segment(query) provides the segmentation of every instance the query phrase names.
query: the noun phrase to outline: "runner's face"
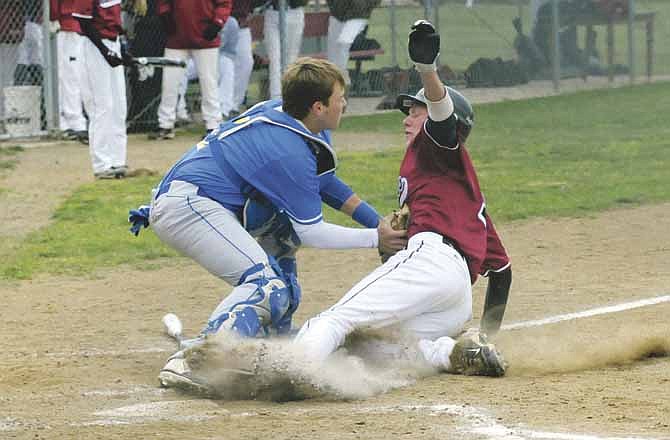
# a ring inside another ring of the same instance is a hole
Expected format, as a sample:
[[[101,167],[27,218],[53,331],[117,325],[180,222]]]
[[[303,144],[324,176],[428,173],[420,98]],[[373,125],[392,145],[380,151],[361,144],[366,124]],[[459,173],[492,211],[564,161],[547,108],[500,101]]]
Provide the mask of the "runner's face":
[[[403,121],[405,137],[407,146],[411,143],[421,130],[428,115],[427,108],[424,106],[419,104],[415,104],[410,107],[409,113]]]

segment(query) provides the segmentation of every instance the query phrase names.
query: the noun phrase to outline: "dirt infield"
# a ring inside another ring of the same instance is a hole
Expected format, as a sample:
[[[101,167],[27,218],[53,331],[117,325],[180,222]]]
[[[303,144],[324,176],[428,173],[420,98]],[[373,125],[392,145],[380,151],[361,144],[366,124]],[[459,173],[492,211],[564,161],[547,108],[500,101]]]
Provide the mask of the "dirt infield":
[[[162,334],[160,319],[168,310],[180,314],[189,333],[197,332],[206,316],[228,288],[188,260],[171,260],[157,271],[136,271],[126,266],[100,272],[87,279],[47,276],[24,282],[0,283],[3,355],[0,359],[0,438],[21,439],[365,439],[551,439],[584,440],[615,438],[670,439],[670,357],[657,355],[670,351],[670,277],[669,204],[609,211],[584,218],[557,220],[543,219],[499,225],[499,231],[513,259],[514,277],[506,325],[559,316],[567,319],[553,324],[540,321],[500,332],[497,342],[510,363],[509,375],[501,379],[474,378],[441,374],[412,380],[406,386],[358,399],[315,398],[281,403],[260,400],[230,401],[202,399],[158,388],[156,374],[175,345]],[[26,149],[17,167],[0,180],[8,192],[0,193],[3,255],[25,234],[49,223],[50,213],[78,184],[92,180],[87,149],[73,143]],[[297,315],[298,323],[330,304],[378,263],[376,251],[302,251],[298,254],[304,301]],[[190,142],[185,139],[153,144],[133,136],[129,149],[131,166],[164,170]],[[618,304],[631,304],[622,311],[604,310],[596,316],[568,320],[566,315]],[[485,281],[476,284],[475,318],[481,311]],[[649,298],[658,298],[658,304],[633,308]],[[356,382],[355,371],[342,370],[340,375]]]

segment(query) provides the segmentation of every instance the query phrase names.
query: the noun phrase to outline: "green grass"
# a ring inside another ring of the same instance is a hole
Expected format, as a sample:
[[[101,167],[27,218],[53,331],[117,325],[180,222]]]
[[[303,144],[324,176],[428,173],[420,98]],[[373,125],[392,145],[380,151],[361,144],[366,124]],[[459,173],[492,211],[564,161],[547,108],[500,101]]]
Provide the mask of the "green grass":
[[[488,210],[498,223],[526,218],[583,215],[618,206],[669,201],[668,171],[670,166],[670,126],[666,120],[670,110],[670,84],[658,84],[596,91],[546,98],[475,106],[476,125],[468,144],[487,199]],[[125,263],[147,268],[163,257],[172,257],[176,254],[160,243],[151,231],[143,231],[138,239],[127,232],[126,211],[148,201],[151,187],[157,183],[158,177],[91,183],[78,188],[55,213],[51,225],[29,235],[14,254],[0,263],[0,277],[11,279],[30,278],[39,273],[72,274],[88,274],[99,268]],[[395,208],[397,176],[403,149],[395,148],[376,152],[349,152],[341,154],[338,174],[383,214]],[[401,131],[402,114],[392,112],[377,115],[345,118],[340,130],[345,133]],[[329,221],[351,225],[353,221],[327,208],[326,216]]]
[[[56,274],[87,274],[99,267],[112,266],[127,263],[140,267],[145,267],[158,258],[175,256],[177,254],[162,244],[153,233],[144,233],[137,239],[128,230],[129,225],[126,221],[128,210],[147,202],[150,196],[150,191],[158,179],[145,177],[124,181],[99,181],[79,187],[54,213],[51,225],[29,235],[20,247],[15,255],[0,264],[0,278],[21,279],[32,278],[35,274],[46,272]]]

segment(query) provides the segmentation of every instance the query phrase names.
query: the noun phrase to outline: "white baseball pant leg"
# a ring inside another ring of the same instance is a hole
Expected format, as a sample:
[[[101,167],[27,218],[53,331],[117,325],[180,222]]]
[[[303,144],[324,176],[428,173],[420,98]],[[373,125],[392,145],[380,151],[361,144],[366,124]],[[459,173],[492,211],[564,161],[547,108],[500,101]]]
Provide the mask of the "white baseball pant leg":
[[[279,12],[273,9],[269,8],[265,10],[264,21],[264,43],[269,59],[269,85],[270,99],[277,99],[281,98],[281,43],[279,25]],[[296,60],[300,52],[302,44],[302,38],[304,27],[304,8],[288,8],[286,14],[286,21],[287,27],[286,34],[287,56],[286,65],[291,64]]]
[[[190,183],[173,180],[168,191],[153,201],[150,216],[151,227],[162,241],[194,260],[214,275],[224,280],[234,288],[228,296],[224,298],[211,315],[210,320],[214,319],[237,303],[247,300],[257,288],[256,284],[249,282],[238,285],[245,272],[255,265],[263,263],[264,268],[246,281],[263,276],[276,277],[274,270],[270,268],[267,255],[256,241],[243,227],[234,213],[230,211],[214,200],[197,195],[198,187]]]
[[[57,35],[58,63],[59,98],[60,130],[68,130],[81,131],[86,130],[86,121],[83,111],[83,104],[80,84],[82,75],[82,51],[83,37],[76,32],[64,31],[61,30]]]
[[[429,232],[415,234],[409,241],[407,249],[400,251],[354,286],[345,296],[333,306],[305,323],[294,340],[305,354],[317,360],[324,360],[342,344],[348,334],[355,330],[375,329],[398,327],[419,340],[419,347],[425,359],[436,368],[449,369],[449,356],[454,345],[453,337],[458,335],[472,316],[472,290],[467,265],[459,253],[450,246],[443,243],[440,235]]]
[[[127,150],[126,117],[127,112],[124,70],[123,66],[111,67],[104,58],[98,49],[88,38],[84,38],[82,46],[83,64],[82,68],[84,80],[81,85],[81,91],[85,109],[89,117],[89,148],[94,173],[102,172],[112,167],[125,166]],[[103,43],[112,50],[120,54],[120,44],[118,40],[114,41],[104,39]]]
[[[179,84],[179,88],[177,101],[176,118],[183,120],[189,120],[190,118],[186,104],[186,96],[189,80],[197,78],[197,71],[194,64],[192,59],[190,57],[187,62],[186,71],[186,75],[183,76]]]
[[[238,40],[238,45],[236,53],[234,70],[235,86],[232,110],[239,111],[245,100],[253,68],[252,36],[250,28],[246,27],[240,29]]]
[[[222,114],[227,119],[234,105],[234,91],[236,79],[234,75],[235,71],[234,61],[238,45],[239,30],[239,25],[237,21],[234,17],[229,17],[224,26],[220,34],[222,43],[219,49],[219,79],[218,83],[219,99]]]
[[[221,121],[221,110],[218,91],[219,71],[219,61],[218,53],[219,49],[215,47],[206,49],[192,49],[191,53],[198,72],[201,94],[201,104],[202,116],[207,130],[216,129]]]
[[[368,21],[365,19],[353,19],[342,22],[330,15],[329,22],[327,45],[327,53],[328,59],[339,67],[345,77],[347,84],[351,83],[350,82],[348,71],[349,52],[352,44],[356,37],[365,27]]]
[[[179,87],[186,74],[185,69],[181,68],[162,67],[162,76],[161,99],[157,113],[159,127],[163,129],[173,129],[175,124],[176,116],[176,111],[179,94]],[[177,49],[165,48],[163,57],[186,61],[189,57],[190,51],[185,49]]]

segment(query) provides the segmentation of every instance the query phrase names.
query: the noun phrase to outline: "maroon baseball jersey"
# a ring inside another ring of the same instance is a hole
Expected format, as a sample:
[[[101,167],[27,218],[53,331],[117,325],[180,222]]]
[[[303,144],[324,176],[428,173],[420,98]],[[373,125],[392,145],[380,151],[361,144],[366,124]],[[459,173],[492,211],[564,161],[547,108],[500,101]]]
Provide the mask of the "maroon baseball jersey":
[[[60,30],[81,33],[80,25],[78,20],[72,16],[75,0],[50,0],[50,21],[59,21],[60,26]]]
[[[465,148],[461,147],[450,149],[438,146],[427,133],[424,127],[407,149],[400,169],[399,184],[399,200],[401,207],[404,202],[409,206],[411,214],[408,229],[409,237],[421,232],[429,231],[441,234],[455,244],[467,261],[472,283],[476,281],[478,274],[485,275],[489,270],[498,271],[509,265],[509,258],[491,220],[485,210],[485,203],[472,162]]]
[[[160,0],[158,12],[159,15],[170,14],[174,29],[168,36],[166,47],[173,49],[200,49],[217,47],[221,44],[219,35],[212,41],[206,40],[202,35],[209,24],[215,23],[222,27],[231,14],[232,0]]]
[[[73,0],[72,12],[72,16],[93,20],[93,25],[100,35],[101,38],[115,40],[122,31],[121,12],[121,0]]]

